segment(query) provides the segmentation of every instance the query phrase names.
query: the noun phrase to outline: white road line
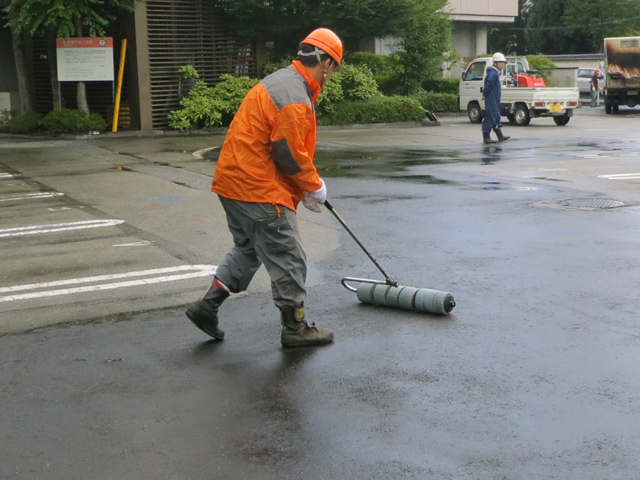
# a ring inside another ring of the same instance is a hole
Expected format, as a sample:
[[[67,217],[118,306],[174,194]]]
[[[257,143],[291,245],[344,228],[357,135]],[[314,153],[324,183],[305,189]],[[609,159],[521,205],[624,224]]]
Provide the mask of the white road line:
[[[0,172],[0,179],[13,179],[18,178],[22,176],[21,174],[12,174],[4,172]]]
[[[0,197],[0,202],[12,201],[34,199],[47,198],[51,198],[65,195],[64,193],[56,192],[39,192],[37,193],[30,193],[13,197],[8,198],[4,198]]]
[[[112,246],[114,247],[131,247],[146,246],[153,245],[153,242],[149,241],[139,241],[137,242],[126,243],[120,244],[116,244]]]
[[[213,275],[216,270],[216,265],[185,265],[180,266],[107,275],[86,277],[34,284],[0,288],[0,293],[11,293],[30,290],[40,290],[52,287],[79,284],[86,284],[76,287],[0,296],[0,303],[21,300],[100,291],[170,282]],[[107,283],[97,283],[109,280],[131,278],[135,277],[150,277]],[[172,275],[166,275],[156,276],[165,273],[175,273]],[[86,285],[90,283],[96,283],[93,285]]]
[[[640,173],[630,173],[626,174],[618,174],[602,175],[598,175],[598,178],[610,179],[611,180],[627,180],[640,179]]]
[[[124,223],[124,220],[108,219],[106,220],[94,220],[56,224],[40,225],[4,229],[0,229],[0,238],[23,236],[24,235],[31,235],[47,233],[52,233],[92,228],[98,228],[118,225]]]
[[[88,283],[94,283],[127,278],[142,277],[177,272],[194,271],[203,272],[211,275],[215,274],[216,266],[212,265],[181,265],[183,266],[168,267],[138,271],[115,274],[110,274],[70,279],[8,287],[0,287],[0,293],[5,293],[19,291],[40,289],[77,284]]]

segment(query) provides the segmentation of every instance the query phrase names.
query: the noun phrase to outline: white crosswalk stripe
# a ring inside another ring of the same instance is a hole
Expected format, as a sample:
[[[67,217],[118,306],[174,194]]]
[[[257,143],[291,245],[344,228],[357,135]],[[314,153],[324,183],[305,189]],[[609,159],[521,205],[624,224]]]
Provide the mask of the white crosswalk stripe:
[[[624,174],[614,174],[602,175],[598,175],[598,178],[600,178],[612,180],[631,180],[640,179],[640,173],[628,173]]]
[[[29,226],[4,229],[0,229],[0,238],[15,237],[27,235],[32,235],[85,229],[106,227],[118,225],[124,223],[124,220],[110,219],[104,220],[94,220],[54,224]]]
[[[181,265],[183,266],[170,267],[114,274],[78,278],[7,287],[0,287],[0,294],[5,293],[10,295],[0,296],[0,303],[22,300],[58,296],[63,295],[102,291],[171,282],[215,275],[216,265]],[[78,285],[70,288],[55,288],[58,287],[68,287],[73,285]]]

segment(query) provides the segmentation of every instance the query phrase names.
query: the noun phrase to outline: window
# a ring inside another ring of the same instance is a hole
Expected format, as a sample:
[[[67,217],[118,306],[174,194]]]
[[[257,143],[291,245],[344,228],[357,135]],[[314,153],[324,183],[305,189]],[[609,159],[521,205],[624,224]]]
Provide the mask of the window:
[[[462,78],[463,81],[467,81],[482,80],[485,70],[486,62],[475,62],[470,64],[466,71],[463,73]]]

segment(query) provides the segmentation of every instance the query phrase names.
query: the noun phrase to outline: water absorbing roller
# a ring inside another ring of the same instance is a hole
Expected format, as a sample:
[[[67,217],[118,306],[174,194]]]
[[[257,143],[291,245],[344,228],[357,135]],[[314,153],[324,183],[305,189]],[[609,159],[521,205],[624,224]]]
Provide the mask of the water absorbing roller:
[[[425,288],[417,288],[397,285],[395,286],[383,281],[352,277],[344,277],[340,282],[349,290],[356,293],[358,298],[361,302],[415,311],[420,311],[445,315],[451,312],[455,305],[455,301],[452,295],[446,292]],[[356,288],[347,282],[355,282],[359,284]]]
[[[325,201],[324,205],[337,219],[385,277],[385,281],[351,277],[344,277],[340,282],[349,290],[356,293],[358,298],[361,302],[415,311],[419,311],[445,315],[451,312],[456,304],[453,296],[449,293],[442,291],[425,288],[418,288],[402,286],[387,274],[377,261],[364,246],[342,218],[329,202]],[[358,283],[357,288],[349,283]]]

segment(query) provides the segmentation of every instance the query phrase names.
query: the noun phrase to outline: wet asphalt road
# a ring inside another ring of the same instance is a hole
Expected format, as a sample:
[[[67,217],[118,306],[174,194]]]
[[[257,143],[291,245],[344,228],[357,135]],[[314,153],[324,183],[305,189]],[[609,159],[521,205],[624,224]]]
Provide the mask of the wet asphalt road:
[[[582,109],[566,128],[541,119],[524,128],[504,127],[513,138],[499,151],[483,149],[478,128],[461,117],[443,119],[440,127],[337,129],[321,130],[318,161],[333,204],[386,270],[402,284],[451,291],[458,304],[451,315],[444,317],[363,305],[338,282],[343,275],[380,278],[379,272],[329,214],[299,213],[310,260],[308,317],[336,333],[336,343],[321,348],[284,351],[279,347],[279,324],[263,274],[245,295],[229,299],[221,311],[225,342],[209,341],[183,317],[184,306],[205,288],[208,277],[0,302],[1,428],[4,438],[0,456],[0,479],[412,479],[633,479],[640,469],[640,355],[638,321],[640,266],[640,197],[637,156],[640,112],[626,111],[620,117],[604,116],[601,109]],[[205,192],[213,164],[194,160],[190,152],[221,141],[218,137],[126,138],[118,137],[26,146],[22,140],[0,139],[0,171],[23,175],[0,185],[0,201],[29,189],[65,192],[68,199],[50,198],[43,208],[7,200],[1,214],[3,229],[37,224],[52,215],[68,215],[67,223],[86,218],[126,219],[124,225],[60,236],[1,237],[2,287],[175,265],[210,264],[230,246],[217,206]]]

